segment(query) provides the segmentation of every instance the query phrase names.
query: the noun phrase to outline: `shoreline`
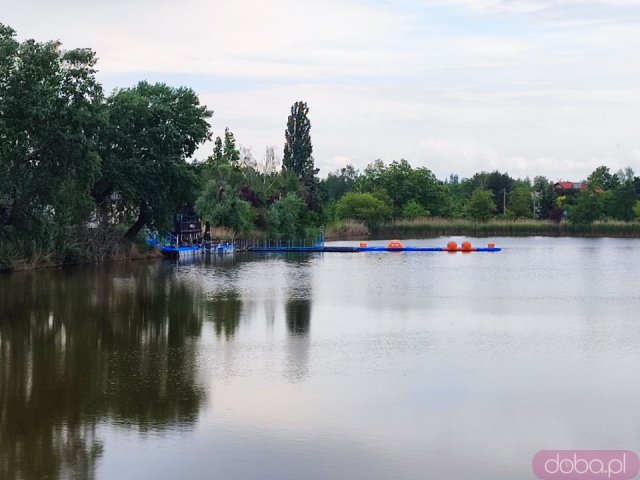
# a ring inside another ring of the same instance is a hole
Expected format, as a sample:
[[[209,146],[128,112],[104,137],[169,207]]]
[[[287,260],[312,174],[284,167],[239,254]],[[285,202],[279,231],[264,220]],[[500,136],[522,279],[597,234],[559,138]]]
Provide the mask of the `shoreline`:
[[[373,233],[343,234],[327,235],[324,241],[333,242],[402,239],[426,239],[453,236],[460,236],[476,238],[506,237],[599,238],[619,238],[640,239],[640,223],[604,223],[588,225],[572,225],[568,223],[559,224],[542,222],[489,222],[485,224],[475,224],[470,228],[469,222],[443,221],[412,223],[406,222],[380,226]],[[114,258],[103,262],[83,261],[52,263],[31,262],[27,260],[18,261],[12,268],[0,267],[0,275],[17,272],[86,265],[108,265],[163,258],[159,248],[121,258]]]
[[[54,263],[48,263],[30,262],[26,260],[19,260],[11,268],[0,266],[0,275],[4,275],[19,272],[24,272],[36,270],[46,270],[50,269],[92,265],[101,266],[130,263],[128,262],[151,260],[163,257],[159,249],[155,249],[143,253],[141,252],[135,255],[131,255],[125,258],[114,258],[100,262],[92,260]]]
[[[572,224],[568,222],[554,223],[556,222],[526,220],[506,221],[496,220],[484,223],[479,223],[460,220],[448,220],[434,219],[418,221],[402,221],[391,224],[379,226],[372,234],[377,237],[394,236],[419,236],[427,238],[452,235],[459,236],[484,237],[532,237],[537,236],[591,238],[607,237],[616,238],[640,238],[640,222],[595,222],[591,224]]]
[[[392,230],[384,233],[372,234],[364,236],[360,235],[333,236],[324,238],[328,242],[361,241],[369,241],[373,240],[382,241],[396,239],[400,240],[417,239],[432,239],[446,237],[492,238],[497,237],[515,238],[538,237],[561,238],[615,238],[640,239],[640,234],[636,235],[593,234],[573,234],[569,233],[551,234],[547,233],[515,234],[509,234],[500,232],[483,234],[454,231],[440,233],[424,232],[426,233],[414,232],[404,232],[395,230],[395,234]]]

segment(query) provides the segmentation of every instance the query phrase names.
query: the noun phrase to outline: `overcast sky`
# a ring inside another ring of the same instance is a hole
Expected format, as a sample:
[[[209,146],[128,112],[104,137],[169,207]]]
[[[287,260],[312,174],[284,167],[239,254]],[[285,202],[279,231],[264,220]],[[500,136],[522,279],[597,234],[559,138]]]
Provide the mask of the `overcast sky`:
[[[20,38],[60,39],[66,48],[91,47],[99,54],[99,77],[107,90],[130,86],[143,79],[193,87],[213,112],[212,125],[216,136],[228,125],[240,143],[262,158],[266,145],[276,145],[281,153],[287,116],[293,101],[304,100],[309,104],[315,160],[323,175],[349,162],[361,169],[376,158],[390,161],[406,157],[414,166],[425,165],[442,179],[454,172],[467,177],[480,170],[498,169],[519,176],[543,174],[553,179],[581,180],[598,165],[606,164],[614,171],[627,165],[640,172],[640,0],[226,0],[107,0],[0,1],[0,21],[17,29]],[[209,146],[197,154],[203,158],[211,151]]]

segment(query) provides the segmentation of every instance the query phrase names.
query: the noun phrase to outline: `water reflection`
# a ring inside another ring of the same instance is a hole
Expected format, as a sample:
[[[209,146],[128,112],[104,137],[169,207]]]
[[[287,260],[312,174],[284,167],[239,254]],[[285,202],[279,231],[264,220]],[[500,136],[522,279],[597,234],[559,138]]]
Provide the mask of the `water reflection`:
[[[237,478],[376,479],[451,478],[500,479],[529,478],[532,453],[545,448],[633,448],[639,444],[640,412],[632,407],[640,389],[631,379],[640,375],[640,302],[636,291],[640,275],[640,241],[502,239],[505,249],[500,255],[352,255],[199,257],[188,262],[143,264],[103,269],[77,268],[0,277],[0,478]]]
[[[198,313],[199,293],[167,273],[162,264],[97,271],[89,268],[18,274],[0,280],[0,403],[0,478],[59,478],[71,476],[91,478],[104,445],[96,434],[96,426],[105,419],[142,430],[163,429],[170,425],[188,428],[196,419],[204,397],[204,390],[195,382],[196,348],[191,339],[200,335],[202,320]]]
[[[285,308],[287,327],[291,336],[305,336],[309,333],[311,314],[311,300],[307,298],[301,299],[297,298],[287,300]]]
[[[206,306],[207,315],[213,322],[215,331],[217,336],[223,336],[228,340],[233,337],[240,322],[242,307],[242,302],[237,292],[232,292],[222,295],[216,296],[212,299],[207,301]]]
[[[308,374],[310,340],[309,334],[311,319],[312,277],[312,270],[309,265],[302,263],[296,266],[290,276],[291,280],[287,299],[285,305],[285,314],[288,334],[287,341],[287,363],[285,373],[288,380],[294,382],[299,382],[305,379]]]

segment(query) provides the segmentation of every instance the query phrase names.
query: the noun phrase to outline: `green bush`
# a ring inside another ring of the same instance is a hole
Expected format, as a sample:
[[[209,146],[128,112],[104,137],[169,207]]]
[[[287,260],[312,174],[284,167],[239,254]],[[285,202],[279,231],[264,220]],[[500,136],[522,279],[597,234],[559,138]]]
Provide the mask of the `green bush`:
[[[338,202],[336,206],[336,214],[339,219],[345,220],[350,219],[360,221],[364,223],[370,228],[374,228],[382,222],[391,218],[392,208],[370,193],[361,193],[349,192],[342,197]]]
[[[403,208],[402,217],[405,219],[412,220],[421,217],[426,217],[430,216],[430,212],[417,202],[413,200],[408,201]]]
[[[497,209],[496,206],[493,193],[487,190],[476,189],[467,202],[464,208],[464,212],[466,217],[479,222],[486,222],[495,215]]]
[[[301,197],[296,193],[289,193],[269,207],[267,214],[267,231],[269,238],[276,239],[284,239],[291,240],[300,239],[305,236],[305,204]]]

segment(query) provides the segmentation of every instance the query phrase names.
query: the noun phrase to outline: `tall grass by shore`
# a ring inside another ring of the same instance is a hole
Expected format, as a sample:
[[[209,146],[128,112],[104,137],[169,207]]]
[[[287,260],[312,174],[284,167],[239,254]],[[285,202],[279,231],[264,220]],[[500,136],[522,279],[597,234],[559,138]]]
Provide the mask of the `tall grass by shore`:
[[[414,220],[401,220],[379,226],[376,232],[378,236],[387,238],[412,236],[433,237],[448,235],[461,235],[477,237],[502,236],[572,236],[595,237],[621,237],[640,238],[640,223],[636,222],[602,221],[586,225],[574,224],[567,222],[558,223],[540,220],[494,220],[484,223],[460,219],[422,218]]]
[[[54,248],[50,245],[44,246],[28,240],[12,241],[0,239],[0,272],[26,270],[40,268],[92,263],[99,264],[117,262],[126,262],[160,256],[158,250],[148,246],[145,238],[141,234],[134,243],[124,239],[122,229],[112,228],[86,230],[82,234],[79,241],[64,243],[61,248]]]
[[[353,220],[343,220],[330,225],[325,232],[325,240],[339,240],[359,238],[366,238],[369,236],[370,232],[366,225],[361,222]]]

